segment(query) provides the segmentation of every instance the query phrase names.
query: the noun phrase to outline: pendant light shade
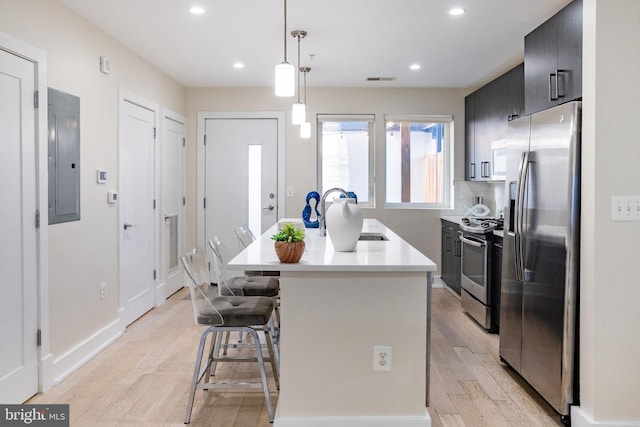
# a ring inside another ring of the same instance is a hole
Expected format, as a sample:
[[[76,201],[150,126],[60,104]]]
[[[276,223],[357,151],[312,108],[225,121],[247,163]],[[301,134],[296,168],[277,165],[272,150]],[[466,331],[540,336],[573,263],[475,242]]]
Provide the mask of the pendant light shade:
[[[295,125],[299,125],[303,124],[306,120],[306,111],[305,104],[304,104],[300,102],[296,102],[293,106],[292,115],[292,123]]]
[[[290,97],[295,95],[295,67],[291,64],[285,61],[277,65],[275,69],[275,95],[281,97]]]
[[[287,0],[284,0],[284,58],[282,63],[276,65],[275,72],[275,95],[281,97],[289,97],[294,95],[295,91],[295,67],[287,62]]]
[[[300,137],[304,139],[309,139],[311,136],[311,127],[310,122],[305,119],[300,126]],[[307,102],[307,84],[306,79],[307,73],[311,71],[311,67],[299,67],[299,71],[303,73],[304,79],[304,106]]]
[[[304,139],[309,139],[311,136],[311,127],[310,122],[305,122],[301,124],[300,129],[300,137]]]

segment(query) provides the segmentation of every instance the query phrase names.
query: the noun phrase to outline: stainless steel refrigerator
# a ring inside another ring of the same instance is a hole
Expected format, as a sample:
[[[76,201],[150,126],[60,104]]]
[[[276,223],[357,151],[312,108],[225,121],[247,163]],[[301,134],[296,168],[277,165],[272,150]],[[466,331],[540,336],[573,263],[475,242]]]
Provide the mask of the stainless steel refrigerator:
[[[508,129],[506,186],[500,321],[500,358],[518,372],[563,418],[568,419],[571,404],[577,403],[577,318],[579,270],[581,102],[575,101],[511,121]]]

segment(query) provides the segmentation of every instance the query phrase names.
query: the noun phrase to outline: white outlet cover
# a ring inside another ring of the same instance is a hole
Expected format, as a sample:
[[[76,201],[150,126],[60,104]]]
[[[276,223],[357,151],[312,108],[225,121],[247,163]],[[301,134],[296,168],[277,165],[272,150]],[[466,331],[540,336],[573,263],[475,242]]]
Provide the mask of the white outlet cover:
[[[615,221],[640,221],[640,196],[612,196],[612,219]]]
[[[374,346],[373,367],[373,371],[391,371],[392,359],[392,346]]]

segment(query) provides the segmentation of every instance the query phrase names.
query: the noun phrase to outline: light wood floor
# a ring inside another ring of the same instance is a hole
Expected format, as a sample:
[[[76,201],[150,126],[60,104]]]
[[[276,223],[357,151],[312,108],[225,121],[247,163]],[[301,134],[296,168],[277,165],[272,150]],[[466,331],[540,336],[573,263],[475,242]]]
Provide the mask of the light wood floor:
[[[70,403],[71,426],[182,426],[197,344],[202,328],[195,325],[187,290],[183,289],[170,298],[164,305],[151,311],[130,326],[122,337],[69,377],[43,394],[35,396],[27,403]],[[498,336],[486,333],[461,311],[459,301],[448,289],[433,289],[431,400],[430,412],[433,426],[561,426],[548,406],[521,380],[498,360]],[[261,392],[257,390],[211,391],[197,391],[191,426],[236,427],[270,426]],[[259,378],[257,368],[250,364],[223,364],[218,373],[223,377]],[[272,399],[277,402],[277,393],[272,382]]]

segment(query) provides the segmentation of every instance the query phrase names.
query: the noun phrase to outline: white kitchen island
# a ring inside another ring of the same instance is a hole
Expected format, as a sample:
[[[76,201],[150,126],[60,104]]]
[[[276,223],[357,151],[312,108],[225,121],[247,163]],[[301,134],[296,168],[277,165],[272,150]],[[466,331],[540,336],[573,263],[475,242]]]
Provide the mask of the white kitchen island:
[[[387,241],[359,241],[354,252],[335,252],[328,236],[320,237],[318,229],[306,229],[306,249],[298,264],[283,264],[278,261],[271,236],[278,230],[276,224],[231,261],[228,268],[239,270],[280,270],[281,303],[280,388],[274,427],[423,427],[432,425],[425,405],[428,398],[429,376],[431,275],[438,266],[377,220],[364,219],[363,234],[384,235]],[[374,371],[374,346],[391,346],[390,371]]]

